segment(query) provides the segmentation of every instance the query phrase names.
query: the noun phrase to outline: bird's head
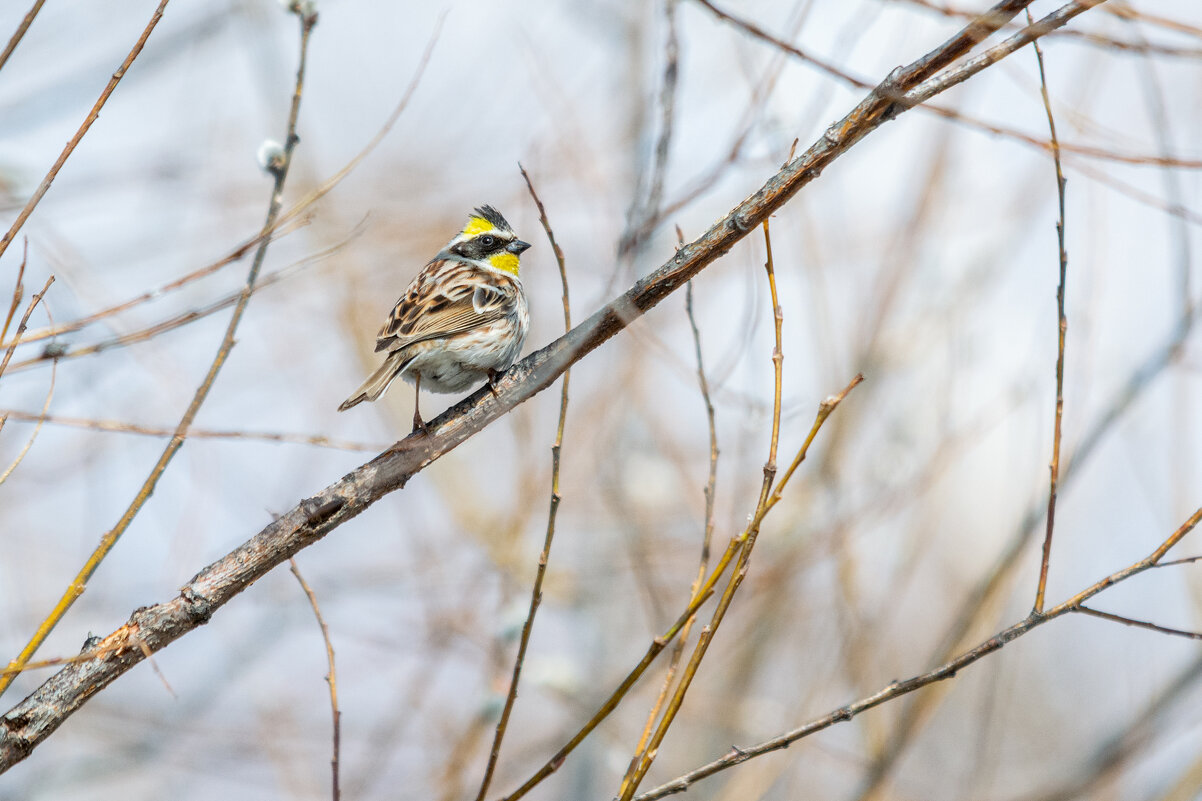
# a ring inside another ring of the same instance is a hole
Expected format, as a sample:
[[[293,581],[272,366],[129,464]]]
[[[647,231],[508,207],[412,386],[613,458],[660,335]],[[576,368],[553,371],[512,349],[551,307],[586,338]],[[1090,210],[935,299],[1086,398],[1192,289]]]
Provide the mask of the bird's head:
[[[493,207],[487,205],[474,209],[463,229],[448,245],[446,250],[455,256],[515,275],[519,275],[520,255],[531,246],[518,238],[505,218]]]

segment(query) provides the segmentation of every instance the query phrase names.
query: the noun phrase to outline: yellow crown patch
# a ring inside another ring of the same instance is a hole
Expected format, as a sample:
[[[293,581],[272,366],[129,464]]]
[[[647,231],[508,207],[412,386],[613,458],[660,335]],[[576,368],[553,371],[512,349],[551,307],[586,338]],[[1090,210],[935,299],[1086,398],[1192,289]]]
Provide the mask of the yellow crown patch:
[[[483,218],[476,216],[472,216],[463,230],[463,233],[469,236],[475,236],[495,229],[494,224]]]

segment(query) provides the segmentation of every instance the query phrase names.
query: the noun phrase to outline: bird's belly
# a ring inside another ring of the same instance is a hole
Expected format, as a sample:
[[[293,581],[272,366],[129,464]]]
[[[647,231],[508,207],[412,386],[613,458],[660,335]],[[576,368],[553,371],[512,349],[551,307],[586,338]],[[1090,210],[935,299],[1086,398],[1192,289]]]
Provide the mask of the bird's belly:
[[[486,381],[490,371],[503,371],[512,365],[522,347],[524,336],[519,336],[515,325],[508,320],[500,320],[482,328],[445,339],[419,343],[425,346],[405,371],[404,379],[412,383],[419,374],[421,378],[421,389],[439,393],[452,393],[465,391]]]

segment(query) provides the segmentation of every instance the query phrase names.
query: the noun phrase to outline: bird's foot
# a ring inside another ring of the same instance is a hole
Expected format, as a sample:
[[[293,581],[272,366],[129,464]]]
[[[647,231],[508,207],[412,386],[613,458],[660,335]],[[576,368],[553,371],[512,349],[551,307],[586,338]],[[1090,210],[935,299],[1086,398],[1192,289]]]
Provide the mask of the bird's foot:
[[[497,382],[505,372],[490,368],[488,371],[488,386],[494,397],[499,399],[499,394],[497,388]]]
[[[416,411],[413,418],[413,428],[411,434],[416,434],[420,432],[422,434],[428,436],[430,432],[426,422],[422,420],[421,416]]]

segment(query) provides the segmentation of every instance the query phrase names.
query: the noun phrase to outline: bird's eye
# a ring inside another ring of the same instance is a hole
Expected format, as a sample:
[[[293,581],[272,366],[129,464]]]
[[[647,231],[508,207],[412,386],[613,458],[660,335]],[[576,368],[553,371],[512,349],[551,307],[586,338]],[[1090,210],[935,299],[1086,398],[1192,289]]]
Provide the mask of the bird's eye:
[[[482,246],[486,248],[493,248],[497,243],[497,238],[492,235],[483,235],[479,241]]]

